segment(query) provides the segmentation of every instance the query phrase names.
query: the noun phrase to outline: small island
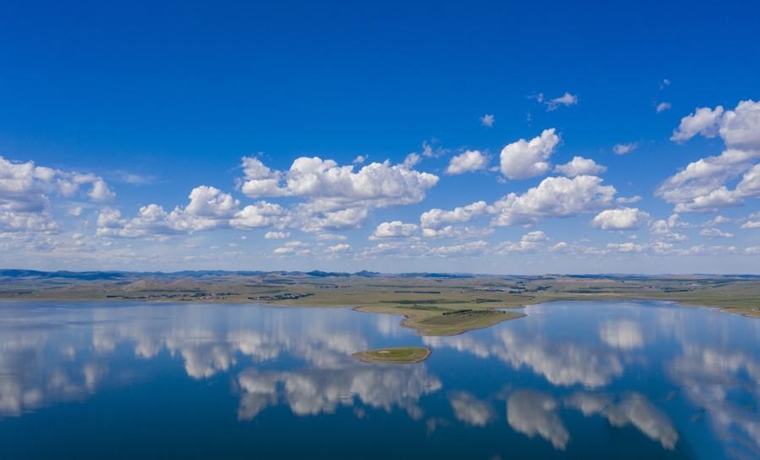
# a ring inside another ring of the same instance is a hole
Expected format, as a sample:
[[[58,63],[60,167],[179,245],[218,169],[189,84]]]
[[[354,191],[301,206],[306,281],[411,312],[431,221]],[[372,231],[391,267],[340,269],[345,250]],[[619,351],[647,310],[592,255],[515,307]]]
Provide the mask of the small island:
[[[431,353],[430,349],[423,347],[400,347],[398,348],[391,348],[363,351],[352,354],[353,358],[366,363],[404,364],[410,364],[422,362],[428,358]]]

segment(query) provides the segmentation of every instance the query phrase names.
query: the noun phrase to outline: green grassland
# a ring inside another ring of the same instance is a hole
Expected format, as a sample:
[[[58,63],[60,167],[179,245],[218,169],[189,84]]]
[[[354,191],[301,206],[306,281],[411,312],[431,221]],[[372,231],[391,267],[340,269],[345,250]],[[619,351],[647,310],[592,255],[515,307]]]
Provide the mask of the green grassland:
[[[224,274],[192,277],[156,278],[141,276],[127,276],[112,280],[80,280],[30,277],[0,278],[0,299],[76,301],[80,300],[143,301],[147,302],[256,303],[285,306],[322,307],[350,307],[359,311],[403,316],[403,326],[412,328],[422,335],[454,335],[524,316],[514,308],[532,304],[562,300],[662,300],[678,302],[685,305],[714,307],[726,312],[760,318],[760,278],[736,276],[672,276],[650,277],[620,276],[547,276],[536,277],[496,276],[450,277],[412,276],[310,276],[306,274],[272,273],[257,275]]]
[[[363,351],[352,354],[352,357],[360,361],[367,363],[400,364],[410,364],[422,362],[428,358],[431,352],[430,349],[422,347],[400,347],[398,348],[390,348],[384,349]]]

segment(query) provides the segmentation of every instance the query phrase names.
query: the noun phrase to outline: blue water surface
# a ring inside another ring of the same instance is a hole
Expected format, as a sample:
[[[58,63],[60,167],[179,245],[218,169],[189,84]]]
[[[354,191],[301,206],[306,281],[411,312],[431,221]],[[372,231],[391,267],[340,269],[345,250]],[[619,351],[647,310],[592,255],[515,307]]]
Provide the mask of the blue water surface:
[[[525,308],[527,317],[453,337],[420,337],[400,326],[398,317],[322,308],[272,308],[258,305],[0,302],[0,459],[74,458],[79,459],[219,458],[402,459],[695,459],[760,458],[760,320],[660,302],[597,302],[558,302]],[[407,345],[428,346],[433,352],[427,361],[413,365],[364,364],[351,359],[351,353],[367,349]]]

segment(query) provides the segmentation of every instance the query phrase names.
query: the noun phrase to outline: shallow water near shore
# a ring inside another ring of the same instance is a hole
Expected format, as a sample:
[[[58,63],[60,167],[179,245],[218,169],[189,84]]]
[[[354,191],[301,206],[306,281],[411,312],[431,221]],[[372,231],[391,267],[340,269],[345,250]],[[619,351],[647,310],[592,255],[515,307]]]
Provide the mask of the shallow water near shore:
[[[560,302],[526,307],[527,317],[453,337],[420,337],[399,325],[400,318],[339,309],[262,307],[258,305],[142,304],[27,302],[0,302],[0,443],[3,459],[40,458],[363,458],[572,459],[605,458],[691,459],[760,458],[760,320],[660,302],[597,302]],[[433,352],[425,362],[409,365],[365,364],[350,358],[356,351],[399,346],[427,346]]]

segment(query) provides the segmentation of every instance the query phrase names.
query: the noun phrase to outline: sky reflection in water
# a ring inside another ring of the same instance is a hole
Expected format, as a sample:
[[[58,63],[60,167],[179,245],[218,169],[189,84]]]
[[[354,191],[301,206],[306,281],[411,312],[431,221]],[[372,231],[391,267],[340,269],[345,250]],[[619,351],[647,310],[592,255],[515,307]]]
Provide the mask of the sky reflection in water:
[[[621,458],[760,458],[760,321],[662,303],[556,303],[526,308],[529,317],[454,337],[418,337],[398,325],[398,318],[334,309],[279,309],[240,305],[165,305],[0,303],[0,438],[5,458],[49,456],[63,448],[77,458],[96,458],[108,448],[110,457],[206,456],[249,457],[253,449],[260,459],[306,454],[315,458],[354,458],[359,447],[367,458],[538,458],[586,458],[600,455]],[[370,348],[423,344],[434,350],[428,361],[407,367],[356,363],[349,354]]]

